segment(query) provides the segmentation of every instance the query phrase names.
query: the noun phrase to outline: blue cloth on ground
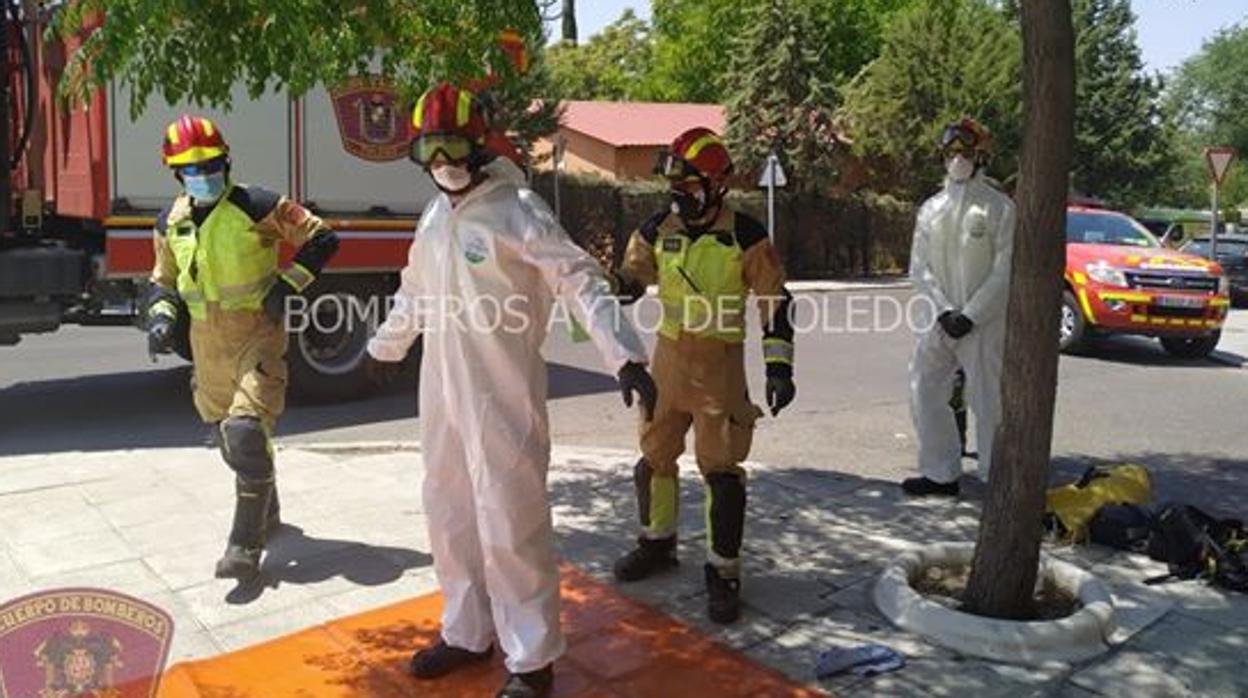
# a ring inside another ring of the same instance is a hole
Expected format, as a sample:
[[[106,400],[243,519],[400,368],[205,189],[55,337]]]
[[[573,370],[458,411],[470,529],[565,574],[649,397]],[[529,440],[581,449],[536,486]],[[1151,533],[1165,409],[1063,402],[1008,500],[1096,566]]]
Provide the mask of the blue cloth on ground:
[[[818,657],[815,668],[815,676],[820,679],[828,678],[849,671],[859,676],[868,677],[897,670],[905,666],[905,660],[901,655],[887,646],[872,643],[851,648],[836,648],[822,652]]]

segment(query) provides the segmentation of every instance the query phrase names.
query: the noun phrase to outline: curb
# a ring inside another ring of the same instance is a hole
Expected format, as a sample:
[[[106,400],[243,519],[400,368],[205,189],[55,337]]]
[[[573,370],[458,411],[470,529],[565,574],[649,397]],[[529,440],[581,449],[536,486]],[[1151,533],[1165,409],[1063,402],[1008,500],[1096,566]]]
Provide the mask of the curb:
[[[828,280],[823,281],[819,280],[787,281],[784,286],[790,291],[796,293],[810,293],[856,291],[889,290],[905,290],[913,288],[913,283],[904,277],[891,277],[886,279],[857,281],[849,280],[844,281]],[[652,285],[647,287],[647,296],[657,296],[657,286]]]
[[[391,452],[420,452],[422,448],[420,442],[415,440],[406,441],[398,440],[390,441],[330,442],[293,443],[279,441],[276,445],[277,451],[301,451],[328,454],[365,454]]]
[[[939,563],[969,565],[974,555],[975,543],[934,543],[902,555],[884,570],[873,591],[873,600],[882,614],[896,625],[958,652],[999,662],[1037,666],[1086,661],[1110,650],[1109,638],[1115,629],[1112,598],[1103,583],[1085,570],[1041,553],[1040,579],[1052,579],[1058,586],[1075,594],[1083,606],[1071,616],[1051,621],[1023,622],[982,617],[960,612],[924,598],[911,587],[911,579],[929,566]]]

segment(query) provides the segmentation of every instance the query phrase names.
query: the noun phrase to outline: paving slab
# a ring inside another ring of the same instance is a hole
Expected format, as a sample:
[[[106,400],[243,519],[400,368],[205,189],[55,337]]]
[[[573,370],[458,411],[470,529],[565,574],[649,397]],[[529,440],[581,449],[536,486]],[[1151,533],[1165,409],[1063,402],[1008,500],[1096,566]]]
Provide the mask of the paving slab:
[[[615,584],[610,567],[632,545],[638,529],[632,481],[633,451],[556,447],[549,480],[559,552],[565,560],[626,598],[678,619],[700,637],[732,647],[804,684],[844,696],[1057,696],[1248,695],[1248,688],[1233,670],[1248,653],[1248,599],[1192,581],[1145,586],[1143,580],[1166,572],[1162,564],[1095,546],[1045,547],[1049,553],[1093,571],[1109,585],[1120,612],[1116,650],[1074,670],[1059,666],[1036,670],[964,658],[887,623],[875,610],[870,591],[880,570],[900,553],[937,540],[974,540],[983,493],[970,488],[957,500],[911,500],[892,482],[752,462],[744,551],[744,615],[737,625],[720,628],[706,618],[702,563],[705,557],[703,495],[692,459],[682,459],[680,568],[636,584]],[[165,608],[175,617],[175,659],[199,658],[251,645],[337,617],[399,602],[436,590],[420,496],[422,453],[411,445],[375,444],[367,448],[279,449],[284,526],[273,536],[265,564],[268,585],[255,590],[211,577],[229,526],[233,482],[214,451],[198,448],[88,454],[68,468],[68,484],[57,485],[56,471],[81,454],[0,459],[0,586],[6,597],[56,586],[99,586],[133,594]],[[908,658],[900,672],[870,679],[848,676],[815,683],[811,673],[819,651],[873,642],[888,644]],[[574,686],[592,685],[592,671],[570,659],[563,681]],[[412,635],[388,654],[400,663],[412,648]],[[649,685],[633,677],[618,684],[635,692]],[[43,486],[16,491],[12,483]],[[609,608],[596,615],[608,625]]]
[[[13,559],[27,576],[34,578],[106,565],[128,559],[138,559],[138,555],[111,527],[59,537],[50,542],[17,546],[9,545],[9,551]]]
[[[1217,698],[1248,695],[1248,674],[1241,670],[1244,659],[1248,654],[1248,630],[1232,630],[1178,614],[1171,614],[1157,624],[1141,633],[1128,645],[1108,658],[1074,674],[1071,680],[1075,685],[1111,698],[1133,696],[1196,696]]]

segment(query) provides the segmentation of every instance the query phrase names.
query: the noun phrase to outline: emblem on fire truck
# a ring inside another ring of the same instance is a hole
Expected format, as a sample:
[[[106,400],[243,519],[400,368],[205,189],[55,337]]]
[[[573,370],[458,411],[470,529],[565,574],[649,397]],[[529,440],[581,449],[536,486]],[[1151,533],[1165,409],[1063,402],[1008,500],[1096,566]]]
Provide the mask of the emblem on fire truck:
[[[347,81],[329,91],[344,147],[348,153],[365,160],[377,162],[392,161],[406,157],[412,136],[409,123],[397,92],[388,82],[377,76],[360,76]]]
[[[162,610],[146,602],[113,592],[96,589],[61,589],[31,595],[0,605],[0,698],[68,698],[88,695],[103,698],[155,698],[169,650],[173,631],[172,618]]]

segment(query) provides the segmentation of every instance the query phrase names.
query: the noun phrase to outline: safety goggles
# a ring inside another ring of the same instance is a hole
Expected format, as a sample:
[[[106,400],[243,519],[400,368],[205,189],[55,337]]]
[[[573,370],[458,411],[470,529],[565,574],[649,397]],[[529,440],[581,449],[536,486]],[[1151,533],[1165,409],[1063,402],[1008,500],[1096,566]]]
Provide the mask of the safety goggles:
[[[702,180],[702,174],[686,160],[678,156],[668,153],[662,154],[657,170],[662,176],[672,181],[698,181]]]
[[[943,131],[940,141],[940,150],[947,153],[965,153],[974,152],[978,138],[970,131],[959,126],[950,126]]]
[[[409,156],[411,160],[423,166],[427,166],[440,157],[449,162],[456,163],[468,160],[473,151],[473,143],[465,137],[455,135],[427,134],[412,141]]]
[[[203,162],[183,165],[176,168],[177,172],[183,176],[198,176],[214,174],[223,171],[226,166],[226,162],[225,158],[216,158]]]

